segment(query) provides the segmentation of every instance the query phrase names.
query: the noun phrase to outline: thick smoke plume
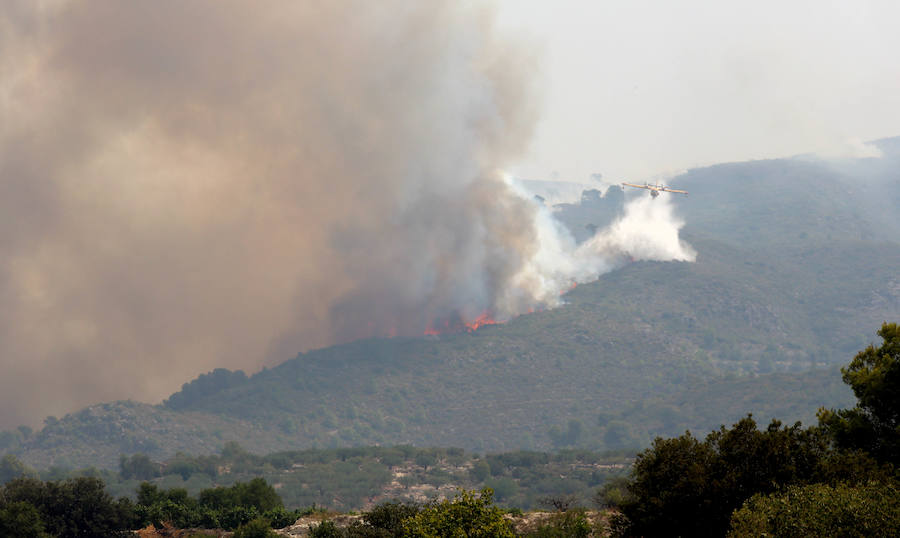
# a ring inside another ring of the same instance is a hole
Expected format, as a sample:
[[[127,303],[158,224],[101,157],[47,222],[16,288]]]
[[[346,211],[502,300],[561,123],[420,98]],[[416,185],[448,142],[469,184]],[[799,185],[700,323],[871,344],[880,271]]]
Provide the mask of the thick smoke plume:
[[[695,261],[696,252],[679,238],[679,231],[684,223],[676,217],[668,196],[664,195],[656,199],[641,195],[626,203],[623,215],[578,247],[568,232],[553,217],[551,213],[543,207],[535,219],[534,226],[537,231],[538,250],[523,266],[511,283],[510,289],[513,293],[526,291],[530,301],[537,301],[542,306],[557,306],[562,303],[561,295],[575,284],[593,281],[600,275],[632,261]],[[514,315],[522,312],[521,304],[514,304],[500,312]]]
[[[300,350],[365,336],[421,334],[439,321],[473,319],[486,311],[503,319],[537,306],[552,306],[573,280],[585,280],[610,267],[618,253],[667,259],[688,257],[677,245],[677,222],[664,244],[649,245],[639,231],[641,208],[630,209],[626,218],[578,250],[546,213],[507,184],[497,171],[526,151],[532,129],[537,69],[528,48],[495,35],[490,11],[449,1],[246,2],[215,0],[37,2],[12,0],[0,5],[0,410],[0,426],[7,427],[115,397],[159,400],[196,374],[218,366],[251,369],[288,358]]]

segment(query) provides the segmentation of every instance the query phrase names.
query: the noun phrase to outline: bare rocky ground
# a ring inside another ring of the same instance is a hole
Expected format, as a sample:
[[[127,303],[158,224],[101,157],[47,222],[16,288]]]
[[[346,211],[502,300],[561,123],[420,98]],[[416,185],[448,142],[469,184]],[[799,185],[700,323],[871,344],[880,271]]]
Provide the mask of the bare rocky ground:
[[[351,515],[344,514],[338,515],[316,514],[298,519],[293,525],[276,531],[279,535],[289,537],[308,536],[311,529],[321,524],[325,521],[330,521],[334,523],[337,528],[344,529],[356,522],[362,520],[362,515],[355,514]]]
[[[133,532],[135,537],[142,538],[224,538],[233,536],[233,532],[217,529],[180,529],[167,525],[157,528],[151,524],[147,527]]]
[[[362,515],[339,515],[317,514],[299,519],[292,525],[276,531],[279,535],[287,537],[301,537],[310,535],[310,530],[325,521],[332,521],[336,527],[343,529],[362,519]],[[525,513],[519,516],[510,514],[503,516],[512,523],[517,534],[525,534],[535,531],[541,526],[550,523],[554,517],[559,515],[559,512],[534,511]],[[608,516],[608,512],[588,511],[585,514],[592,528],[596,529],[592,537],[609,536],[605,531]]]
[[[338,529],[346,529],[356,522],[362,520],[362,514],[317,513],[312,515],[300,518],[293,524],[282,529],[274,530],[278,535],[291,538],[309,536],[312,529],[326,521],[333,522]],[[137,538],[227,538],[232,536],[233,532],[216,529],[178,529],[167,525],[158,529],[151,525],[145,528],[133,532]],[[516,515],[508,514],[503,517],[511,522],[517,534],[522,535],[536,531],[540,526],[551,523],[555,516],[560,516],[559,512],[534,511]],[[588,511],[584,514],[594,530],[593,537],[603,537],[608,536],[606,524],[608,517],[608,512],[594,511]]]

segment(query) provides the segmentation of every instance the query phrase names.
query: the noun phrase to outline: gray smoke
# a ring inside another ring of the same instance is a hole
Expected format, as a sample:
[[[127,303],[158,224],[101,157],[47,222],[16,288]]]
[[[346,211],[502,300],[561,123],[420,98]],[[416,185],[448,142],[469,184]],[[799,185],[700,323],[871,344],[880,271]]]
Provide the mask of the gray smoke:
[[[0,334],[1,342],[0,425],[9,426],[110,398],[160,399],[198,373],[217,366],[253,369],[312,347],[368,335],[421,333],[430,318],[486,309],[529,250],[531,206],[507,192],[495,171],[526,147],[532,126],[533,64],[528,50],[495,36],[490,10],[449,2],[245,2],[201,1],[125,2],[104,0],[60,3],[4,2],[0,12]]]
[[[7,427],[110,398],[161,399],[197,374],[215,367],[257,369],[307,349],[364,336],[419,335],[436,323],[472,320],[486,311],[504,319],[535,306],[556,304],[561,289],[602,267],[580,268],[566,237],[543,241],[549,230],[538,208],[504,181],[499,171],[527,148],[535,120],[535,57],[526,46],[496,34],[490,10],[452,1],[249,2],[213,0],[134,2],[107,0],[41,2],[5,1],[0,8],[0,308],[0,426]],[[565,267],[550,259],[558,246]]]

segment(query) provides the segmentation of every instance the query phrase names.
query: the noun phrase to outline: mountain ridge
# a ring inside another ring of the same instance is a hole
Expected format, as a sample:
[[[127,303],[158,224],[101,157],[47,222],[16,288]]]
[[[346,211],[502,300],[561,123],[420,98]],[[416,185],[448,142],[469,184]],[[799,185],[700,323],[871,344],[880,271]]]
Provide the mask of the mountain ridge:
[[[644,446],[653,436],[710,428],[752,411],[758,419],[813,420],[810,409],[850,404],[853,395],[841,383],[836,368],[871,341],[880,322],[900,318],[900,247],[886,217],[868,218],[884,200],[900,199],[900,145],[893,139],[882,144],[885,155],[876,164],[867,159],[855,161],[867,177],[852,176],[853,166],[793,158],[731,163],[688,171],[671,182],[692,192],[690,196],[672,201],[686,223],[681,236],[698,251],[697,262],[634,262],[568,292],[565,306],[515,318],[503,325],[484,327],[474,332],[406,339],[369,339],[309,351],[250,376],[218,369],[187,384],[160,406],[123,402],[98,404],[59,419],[50,416],[38,433],[7,432],[0,440],[0,451],[14,452],[31,465],[114,466],[120,453],[146,452],[160,459],[177,452],[214,452],[231,439],[260,452],[290,448],[399,444],[459,446],[474,451],[578,447],[602,449]],[[608,220],[609,205],[587,198],[555,213],[577,236],[590,219]],[[873,202],[866,193],[874,184],[885,192],[881,201]]]

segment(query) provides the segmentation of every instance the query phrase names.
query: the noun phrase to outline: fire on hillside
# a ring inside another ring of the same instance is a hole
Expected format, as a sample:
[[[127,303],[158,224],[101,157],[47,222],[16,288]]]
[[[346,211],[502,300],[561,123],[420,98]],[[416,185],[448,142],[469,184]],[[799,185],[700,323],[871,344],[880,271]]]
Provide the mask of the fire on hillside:
[[[486,311],[471,320],[466,320],[458,316],[452,320],[447,319],[430,322],[423,335],[437,335],[450,333],[473,332],[484,326],[495,325],[503,323],[494,318],[492,313]]]

